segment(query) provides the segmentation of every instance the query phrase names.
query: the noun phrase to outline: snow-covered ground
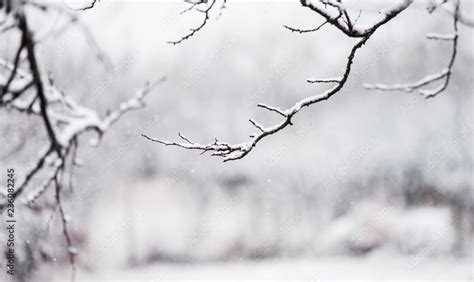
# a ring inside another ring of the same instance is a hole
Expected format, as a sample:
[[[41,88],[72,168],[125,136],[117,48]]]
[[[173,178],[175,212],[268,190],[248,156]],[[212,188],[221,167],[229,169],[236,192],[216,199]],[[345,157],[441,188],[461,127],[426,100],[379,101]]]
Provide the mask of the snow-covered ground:
[[[82,269],[78,270],[76,281],[156,281],[179,280],[259,280],[263,279],[296,280],[316,281],[349,279],[354,280],[410,280],[473,281],[474,277],[472,258],[467,257],[461,258],[449,257],[427,258],[420,256],[403,256],[391,254],[388,250],[361,257],[347,257],[295,258],[255,261],[248,260],[244,261],[211,262],[207,263],[185,264],[159,263],[137,268],[117,270],[90,272]],[[70,269],[46,269],[40,271],[46,274],[36,276],[39,280],[34,281],[68,281],[70,274]]]

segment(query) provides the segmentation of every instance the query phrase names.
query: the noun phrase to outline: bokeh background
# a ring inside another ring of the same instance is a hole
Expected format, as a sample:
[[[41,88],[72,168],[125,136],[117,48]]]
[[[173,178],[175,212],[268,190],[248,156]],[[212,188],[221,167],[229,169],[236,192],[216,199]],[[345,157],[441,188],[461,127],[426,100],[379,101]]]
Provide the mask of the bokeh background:
[[[430,16],[424,3],[417,3],[378,31],[359,52],[347,86],[331,99],[303,110],[293,120],[294,126],[264,140],[244,159],[225,163],[210,156],[153,143],[141,137],[141,133],[167,140],[176,140],[178,132],[203,143],[218,139],[235,143],[245,141],[254,129],[248,121],[251,116],[265,125],[273,124],[279,117],[255,107],[260,102],[287,108],[300,99],[323,91],[326,86],[305,83],[308,77],[333,77],[341,74],[353,41],[329,25],[315,33],[299,34],[288,32],[282,25],[309,28],[319,25],[323,19],[295,1],[229,2],[218,20],[216,12],[203,30],[179,45],[167,44],[168,40],[176,40],[200,23],[201,13],[179,14],[188,6],[181,2],[123,1],[101,1],[92,9],[80,13],[81,22],[90,30],[93,40],[77,25],[38,45],[41,67],[53,76],[56,86],[82,103],[104,114],[128,98],[147,81],[168,77],[146,99],[146,108],[128,114],[106,134],[98,148],[88,146],[89,136],[83,136],[78,154],[84,166],[75,169],[71,187],[65,189],[65,208],[70,217],[69,224],[77,250],[77,281],[199,279],[305,279],[315,281],[329,279],[472,279],[474,218],[473,183],[473,30],[460,26],[460,44],[451,82],[446,92],[429,101],[413,93],[383,93],[365,90],[362,85],[367,82],[397,83],[414,81],[443,69],[449,60],[450,43],[425,40],[427,32],[450,33],[452,25],[449,14],[438,11]],[[48,209],[34,210],[18,207],[19,281],[48,281],[68,279],[70,270],[59,218]],[[2,110],[0,114],[1,136],[1,169],[14,166],[20,179],[32,165],[37,153],[48,142],[38,120]],[[363,1],[352,5],[362,10],[361,21],[368,21],[390,2]],[[59,28],[67,20],[59,15],[48,18],[32,16],[39,33]],[[1,49],[6,57],[14,55],[16,38],[7,38]],[[462,1],[465,13],[472,16],[473,2]],[[1,279],[8,279],[2,270]],[[81,5],[75,1],[66,5]]]

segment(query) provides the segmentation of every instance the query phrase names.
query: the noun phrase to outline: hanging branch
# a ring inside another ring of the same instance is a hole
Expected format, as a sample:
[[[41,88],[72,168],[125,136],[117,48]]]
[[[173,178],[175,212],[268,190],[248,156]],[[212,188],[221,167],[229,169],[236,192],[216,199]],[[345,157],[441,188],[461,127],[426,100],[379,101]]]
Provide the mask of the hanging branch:
[[[409,93],[416,91],[425,98],[432,98],[445,91],[449,84],[453,68],[457,53],[459,33],[458,28],[459,16],[459,8],[460,4],[459,0],[452,0],[455,7],[453,15],[453,33],[446,35],[443,34],[429,33],[426,39],[451,42],[452,46],[450,58],[447,67],[437,73],[429,75],[415,82],[403,84],[388,85],[379,83],[375,84],[364,84],[365,88],[370,90],[387,91],[403,91]],[[431,86],[439,81],[443,82],[437,86],[433,87]],[[442,4],[449,2],[445,1]]]
[[[257,106],[277,113],[283,117],[283,120],[278,124],[268,127],[264,127],[250,118],[250,123],[260,131],[250,135],[251,140],[247,142],[238,144],[232,144],[225,142],[219,142],[217,138],[213,143],[203,144],[193,142],[179,134],[179,137],[185,141],[184,143],[164,141],[152,138],[144,134],[141,135],[149,140],[169,146],[176,146],[186,149],[202,151],[202,153],[211,152],[211,156],[218,156],[224,158],[223,162],[240,159],[244,157],[264,138],[280,131],[292,124],[291,119],[303,108],[328,99],[333,95],[339,92],[345,84],[350,73],[356,51],[370,38],[370,34],[356,43],[351,50],[348,59],[342,79],[335,87],[321,94],[309,97],[296,103],[293,107],[283,110],[263,104]]]
[[[211,156],[222,157],[224,162],[241,159],[254,149],[258,143],[266,137],[270,136],[282,130],[292,123],[292,119],[302,108],[307,107],[330,98],[341,90],[345,84],[350,74],[356,51],[364,45],[377,29],[388,22],[412,4],[413,0],[405,0],[395,5],[391,8],[380,13],[372,26],[363,27],[359,28],[355,27],[346,10],[339,1],[306,1],[302,0],[301,4],[319,14],[325,18],[326,22],[336,27],[349,37],[360,38],[355,44],[350,51],[342,76],[337,78],[325,79],[312,79],[307,81],[314,83],[335,83],[335,86],[324,92],[306,98],[297,102],[291,107],[284,110],[264,104],[259,104],[258,106],[269,111],[277,113],[283,117],[282,121],[272,126],[265,127],[250,118],[250,122],[258,131],[250,135],[250,140],[246,142],[235,144],[227,142],[222,142],[215,138],[213,143],[203,144],[192,141],[181,134],[177,135],[185,142],[178,142],[166,141],[141,134],[148,140],[168,146],[174,146],[190,150],[196,150],[202,153],[210,152]],[[327,9],[328,6],[334,9]]]

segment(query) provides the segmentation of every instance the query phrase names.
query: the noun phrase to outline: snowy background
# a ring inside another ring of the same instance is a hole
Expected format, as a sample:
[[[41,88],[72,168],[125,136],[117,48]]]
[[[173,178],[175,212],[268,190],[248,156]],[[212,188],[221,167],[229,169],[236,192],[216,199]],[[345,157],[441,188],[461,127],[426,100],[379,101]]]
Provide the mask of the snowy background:
[[[77,258],[77,281],[158,281],[172,279],[303,279],[316,281],[330,279],[473,279],[474,223],[473,176],[473,30],[462,26],[458,57],[448,90],[434,99],[426,100],[414,94],[371,92],[361,86],[366,82],[396,83],[414,81],[443,67],[447,62],[448,45],[423,39],[428,32],[448,32],[451,25],[446,13],[428,14],[422,4],[415,5],[378,31],[357,56],[348,85],[330,100],[306,109],[295,117],[293,126],[262,142],[244,159],[223,164],[219,159],[146,141],[140,133],[175,141],[178,131],[204,144],[216,137],[238,143],[245,140],[253,130],[247,118],[253,117],[269,125],[278,117],[255,107],[260,102],[286,107],[325,88],[306,83],[306,78],[338,76],[343,69],[352,41],[330,26],[311,34],[296,34],[284,29],[282,25],[310,28],[322,23],[321,17],[293,2],[230,2],[218,20],[212,20],[192,38],[176,46],[165,43],[183,36],[201,18],[179,14],[186,6],[182,3],[158,2],[100,2],[92,9],[80,13],[107,58],[99,63],[95,50],[79,28],[71,28],[54,40],[39,46],[41,65],[53,75],[57,86],[84,104],[105,113],[148,81],[164,76],[168,79],[148,96],[146,108],[129,114],[105,135],[99,148],[80,147],[79,155],[85,165],[75,170],[74,188],[66,191],[66,210],[71,218],[70,225],[79,254]],[[58,217],[51,217],[51,210],[32,211],[18,208],[21,218],[17,237],[29,246],[18,250],[26,281],[48,281],[68,279],[70,270]],[[20,178],[32,165],[31,160],[47,141],[37,121],[3,111],[0,115],[2,151],[0,155],[1,169],[14,166]],[[383,4],[367,1],[361,5],[367,18],[374,16]],[[58,18],[38,19],[37,26],[56,28],[66,19]],[[2,50],[8,55],[16,49],[8,40]],[[473,2],[463,1],[465,12],[472,14]],[[28,265],[28,257],[35,257],[36,264]]]

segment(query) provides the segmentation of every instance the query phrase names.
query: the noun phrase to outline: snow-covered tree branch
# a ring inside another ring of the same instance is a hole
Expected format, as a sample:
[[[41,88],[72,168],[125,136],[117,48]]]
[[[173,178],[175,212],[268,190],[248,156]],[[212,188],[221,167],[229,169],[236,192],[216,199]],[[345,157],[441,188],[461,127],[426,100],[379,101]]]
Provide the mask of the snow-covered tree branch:
[[[454,5],[454,13],[452,14],[453,22],[453,30],[452,34],[444,34],[430,33],[426,35],[427,39],[431,40],[446,41],[451,42],[452,46],[451,53],[447,67],[437,73],[429,75],[415,82],[411,83],[391,85],[379,84],[366,84],[364,85],[366,89],[383,91],[399,91],[412,92],[416,90],[421,95],[426,98],[432,98],[443,92],[447,88],[453,71],[453,67],[456,57],[458,45],[458,41],[459,33],[458,29],[459,15],[459,8],[460,4],[459,0],[454,0],[448,3]],[[426,88],[439,81],[443,81],[438,86],[430,88]],[[447,4],[447,0],[442,4]]]
[[[370,24],[359,24],[362,10],[352,16],[343,0],[301,0],[300,4],[325,19],[319,26],[309,29],[303,29],[284,25],[284,27],[292,32],[301,33],[313,33],[324,27],[333,27],[349,37],[358,39],[350,51],[345,65],[340,77],[332,78],[311,78],[306,81],[312,83],[335,84],[326,91],[303,99],[297,102],[291,107],[287,109],[282,109],[261,103],[256,106],[278,114],[282,117],[282,121],[266,128],[253,119],[248,120],[256,128],[256,132],[250,134],[250,140],[240,143],[222,142],[216,137],[212,143],[203,144],[192,141],[179,133],[182,142],[174,142],[153,138],[145,134],[142,135],[149,140],[169,146],[176,146],[184,149],[197,150],[203,153],[210,152],[211,156],[223,157],[224,162],[244,158],[263,139],[280,131],[292,124],[292,118],[303,108],[328,99],[339,92],[344,86],[350,75],[352,66],[357,50],[362,47],[375,32],[396,17],[410,6],[415,1],[411,0],[398,0],[388,9],[380,11],[378,16],[373,19]],[[448,65],[446,68],[435,74],[427,76],[413,83],[401,84],[390,86],[382,84],[365,84],[365,88],[387,91],[399,90],[409,92],[416,90],[426,98],[434,97],[444,91],[448,86],[456,57],[459,33],[458,28],[458,22],[462,22],[469,26],[469,20],[462,19],[459,0],[446,0],[439,2],[429,2],[427,9],[430,14],[440,7],[450,12],[453,20],[453,33],[446,35],[432,33],[427,35],[427,39],[452,42],[452,49]],[[202,29],[207,22],[209,11],[216,2],[208,3],[204,1],[208,8],[203,11],[205,19],[197,28],[191,29],[192,32],[180,40],[173,42],[175,44],[180,43]],[[441,85],[433,88],[426,89],[426,87],[442,79]],[[197,2],[192,5],[191,9],[204,2]]]
[[[48,145],[44,148],[38,149],[39,153],[34,165],[18,184],[14,193],[7,196],[2,194],[0,201],[0,209],[2,213],[7,205],[21,199],[21,203],[31,207],[49,188],[54,187],[55,201],[61,216],[63,225],[63,231],[69,250],[70,262],[73,268],[75,252],[68,232],[65,208],[61,204],[61,190],[69,167],[79,166],[80,162],[77,158],[77,150],[80,145],[78,137],[89,131],[97,132],[97,138],[91,141],[91,145],[96,146],[105,132],[126,113],[143,107],[145,97],[162,79],[146,84],[142,87],[127,101],[121,103],[116,110],[111,111],[102,117],[94,110],[78,104],[68,95],[56,87],[53,78],[40,68],[36,46],[40,41],[48,39],[53,34],[47,34],[42,38],[38,38],[30,26],[27,8],[36,9],[48,17],[50,10],[62,12],[71,17],[70,25],[74,25],[78,21],[77,16],[61,10],[65,7],[31,2],[4,1],[4,16],[0,24],[1,36],[6,36],[6,32],[19,34],[18,46],[13,59],[0,58],[0,108],[9,112],[15,111],[31,117],[40,119],[48,138]],[[30,185],[34,178],[43,179],[42,184],[35,186]],[[47,177],[39,176],[43,172]]]

